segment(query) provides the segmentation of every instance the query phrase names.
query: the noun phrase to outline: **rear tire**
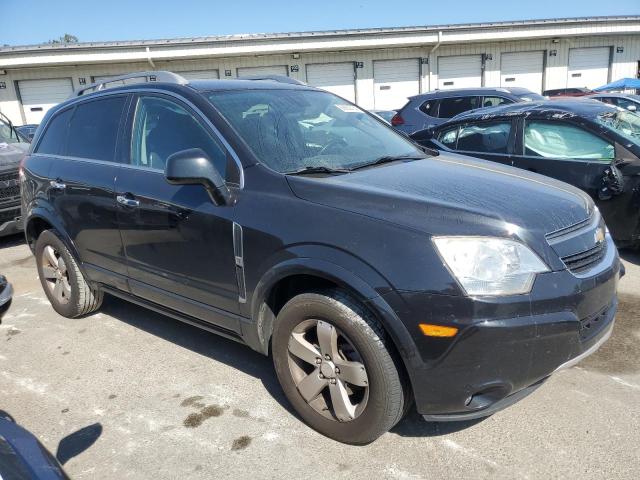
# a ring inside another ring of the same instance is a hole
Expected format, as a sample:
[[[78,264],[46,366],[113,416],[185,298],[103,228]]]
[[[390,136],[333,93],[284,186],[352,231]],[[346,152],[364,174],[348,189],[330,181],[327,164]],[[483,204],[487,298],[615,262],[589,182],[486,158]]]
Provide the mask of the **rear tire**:
[[[92,288],[84,278],[75,260],[65,245],[56,234],[49,230],[44,230],[36,241],[35,250],[38,272],[42,286],[52,306],[57,313],[68,318],[74,318],[94,312],[101,306],[103,298],[103,292]]]
[[[357,445],[370,443],[393,427],[403,417],[408,401],[409,390],[392,345],[383,328],[376,318],[351,297],[339,291],[325,291],[298,295],[289,301],[277,315],[272,340],[273,359],[277,375],[285,394],[297,412],[309,426],[321,433],[340,442]],[[327,354],[329,337],[333,343],[333,354]]]

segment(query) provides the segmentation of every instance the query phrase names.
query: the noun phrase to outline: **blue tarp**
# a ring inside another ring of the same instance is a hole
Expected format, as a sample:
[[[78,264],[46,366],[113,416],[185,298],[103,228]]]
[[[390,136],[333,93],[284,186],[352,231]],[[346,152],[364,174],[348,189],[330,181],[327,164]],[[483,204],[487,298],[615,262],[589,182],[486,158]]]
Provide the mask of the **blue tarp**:
[[[640,79],[627,78],[623,78],[613,82],[593,89],[595,91],[623,90],[630,89],[640,89]]]

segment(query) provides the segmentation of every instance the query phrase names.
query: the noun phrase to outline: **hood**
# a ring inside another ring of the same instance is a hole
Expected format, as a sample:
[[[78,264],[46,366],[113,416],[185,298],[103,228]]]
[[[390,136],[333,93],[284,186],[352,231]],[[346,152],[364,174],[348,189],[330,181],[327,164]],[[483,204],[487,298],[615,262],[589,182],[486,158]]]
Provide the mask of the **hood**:
[[[516,226],[525,231],[542,235],[562,229],[588,219],[593,209],[593,202],[587,194],[565,183],[519,169],[459,155],[444,153],[438,156],[410,162],[385,165],[342,175],[317,178],[294,176],[287,177],[294,194],[305,200],[387,221],[434,235],[472,234],[494,234],[498,231],[511,230]]]
[[[8,167],[17,167],[27,152],[30,146],[28,143],[0,143],[0,169],[5,169]]]

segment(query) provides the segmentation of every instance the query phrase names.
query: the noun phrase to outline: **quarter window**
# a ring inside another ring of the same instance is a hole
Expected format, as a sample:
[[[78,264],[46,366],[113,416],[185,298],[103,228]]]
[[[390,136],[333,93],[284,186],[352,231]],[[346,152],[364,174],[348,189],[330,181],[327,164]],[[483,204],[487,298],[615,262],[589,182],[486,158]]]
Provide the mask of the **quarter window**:
[[[36,148],[35,153],[54,155],[65,155],[65,146],[69,123],[73,111],[72,107],[66,110],[57,114],[50,120],[41,140]]]
[[[478,152],[500,154],[504,154],[508,153],[508,146],[511,129],[511,122],[500,121],[496,122],[485,122],[477,124],[466,125],[461,128],[458,137],[457,150],[461,150],[473,152]]]
[[[80,104],[76,108],[70,122],[66,156],[105,161],[114,161],[118,131],[126,97],[122,96],[115,96],[96,100]]]
[[[174,102],[160,97],[150,96],[139,98],[134,119],[131,151],[131,165],[164,170],[167,158],[173,154],[187,149],[200,148],[205,152],[224,178],[226,169],[226,153],[217,143],[212,136],[190,112],[180,105]]]
[[[476,96],[468,96],[466,97],[461,97],[445,98],[440,100],[439,111],[438,118],[451,118],[461,113],[474,109],[479,108],[480,104],[480,97]]]
[[[533,121],[526,123],[524,133],[524,141],[525,155],[552,158],[586,160],[609,162],[615,157],[615,150],[613,144],[581,128],[572,125],[555,122],[539,122]]]

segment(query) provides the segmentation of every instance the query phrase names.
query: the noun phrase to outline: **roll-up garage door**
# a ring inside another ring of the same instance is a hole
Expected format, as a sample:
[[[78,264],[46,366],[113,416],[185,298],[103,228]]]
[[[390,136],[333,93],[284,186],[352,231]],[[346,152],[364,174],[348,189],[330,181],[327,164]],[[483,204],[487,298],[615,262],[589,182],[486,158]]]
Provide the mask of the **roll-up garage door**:
[[[219,74],[218,70],[193,70],[189,71],[180,71],[174,72],[188,80],[200,80],[217,79],[219,78]]]
[[[482,86],[482,59],[480,55],[467,55],[463,56],[445,56],[438,57],[438,88],[442,89],[461,88],[474,88]]]
[[[18,81],[18,87],[23,108],[26,123],[31,124],[39,124],[48,110],[57,104],[69,98],[73,91],[72,80],[66,77],[61,79],[31,80],[22,80]]]
[[[526,88],[537,93],[541,93],[542,89],[544,64],[544,51],[532,51],[528,52],[521,52],[505,53],[501,54],[501,87],[519,87]]]
[[[609,79],[609,71],[611,51],[610,47],[598,47],[596,48],[574,48],[569,50],[569,67],[568,72],[567,87],[579,87],[594,88],[608,83]]]
[[[241,67],[237,69],[237,76],[241,77],[259,75],[281,75],[288,76],[288,69],[286,65],[277,65],[275,66],[246,67]]]
[[[381,60],[373,62],[374,72],[374,105],[377,110],[399,110],[406,102],[408,97],[419,94],[420,88],[420,66],[419,59],[415,58],[413,59]]]
[[[353,62],[343,62],[345,63],[306,64],[307,83],[331,92],[344,98],[354,103],[356,98],[355,89],[355,71]]]

